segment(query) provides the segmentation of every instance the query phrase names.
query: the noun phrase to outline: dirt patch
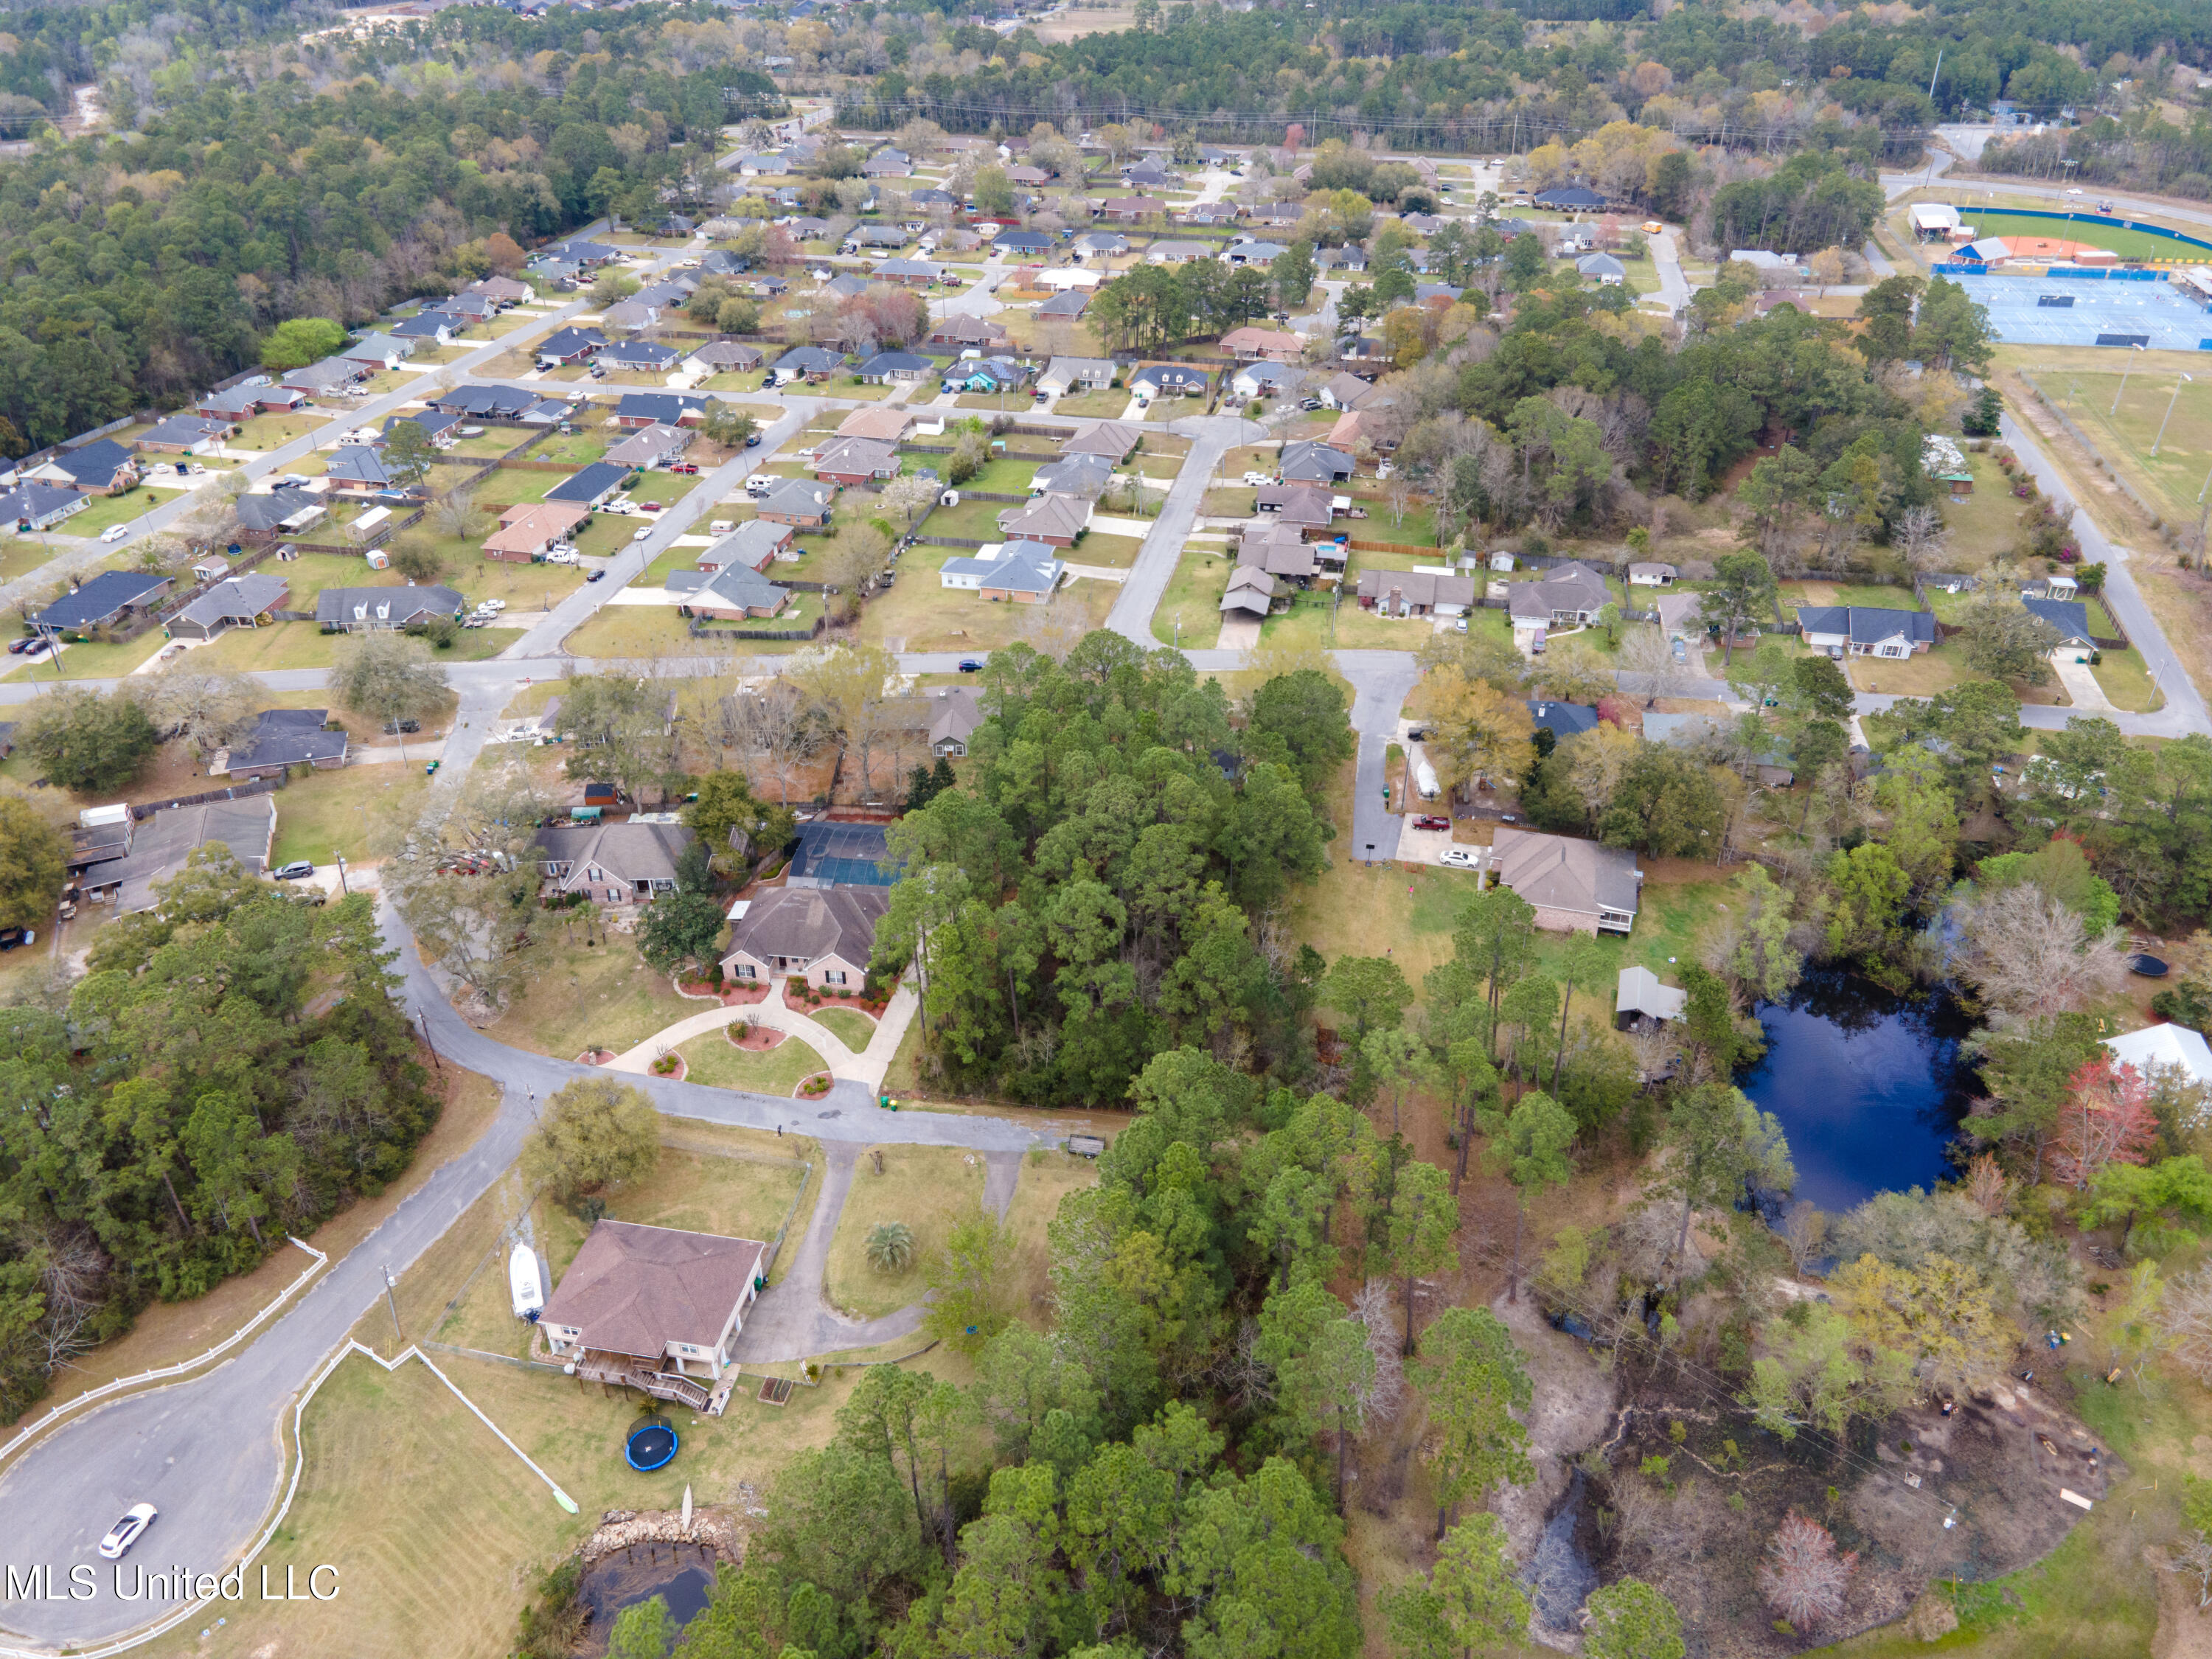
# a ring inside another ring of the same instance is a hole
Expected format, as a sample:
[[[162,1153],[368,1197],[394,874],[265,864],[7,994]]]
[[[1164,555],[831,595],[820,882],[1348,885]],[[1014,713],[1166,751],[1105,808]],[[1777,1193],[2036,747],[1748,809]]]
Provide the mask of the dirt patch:
[[[2159,1602],[2159,1622],[2150,1650],[2153,1659],[2212,1659],[2212,1613],[2197,1607],[2194,1583],[2184,1576],[2164,1571],[2167,1554],[2156,1547],[2146,1547],[2142,1558],[2154,1570]]]

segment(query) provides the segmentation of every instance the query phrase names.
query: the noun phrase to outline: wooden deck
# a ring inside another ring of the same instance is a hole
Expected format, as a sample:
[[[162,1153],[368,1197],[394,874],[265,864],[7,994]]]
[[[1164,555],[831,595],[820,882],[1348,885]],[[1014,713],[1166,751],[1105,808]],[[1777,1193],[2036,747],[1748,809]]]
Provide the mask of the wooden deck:
[[[586,1350],[576,1361],[576,1374],[580,1378],[637,1389],[656,1399],[704,1410],[710,1399],[710,1389],[701,1380],[655,1370],[633,1357]]]

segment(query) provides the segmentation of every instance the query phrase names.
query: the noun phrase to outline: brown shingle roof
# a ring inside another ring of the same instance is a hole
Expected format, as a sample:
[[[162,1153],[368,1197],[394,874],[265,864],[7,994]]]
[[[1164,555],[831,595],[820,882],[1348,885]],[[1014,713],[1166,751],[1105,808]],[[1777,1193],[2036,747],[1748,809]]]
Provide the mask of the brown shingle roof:
[[[771,890],[756,901],[745,918],[738,924],[723,962],[726,972],[740,953],[766,963],[780,957],[811,963],[832,954],[857,967],[865,967],[872,951],[876,927],[888,909],[890,889],[876,887],[800,888],[788,886]]]
[[[603,1219],[596,1224],[543,1310],[544,1322],[579,1330],[582,1346],[657,1360],[672,1342],[712,1348],[750,1286],[768,1248],[761,1242]]]

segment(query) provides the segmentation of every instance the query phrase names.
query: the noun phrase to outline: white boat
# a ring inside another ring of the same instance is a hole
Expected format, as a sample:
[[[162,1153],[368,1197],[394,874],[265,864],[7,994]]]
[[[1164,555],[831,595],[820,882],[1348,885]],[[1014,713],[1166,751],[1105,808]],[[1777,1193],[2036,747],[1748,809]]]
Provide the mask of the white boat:
[[[510,1255],[509,1275],[513,1310],[517,1318],[529,1318],[542,1311],[544,1301],[537,1254],[528,1243],[518,1240]]]

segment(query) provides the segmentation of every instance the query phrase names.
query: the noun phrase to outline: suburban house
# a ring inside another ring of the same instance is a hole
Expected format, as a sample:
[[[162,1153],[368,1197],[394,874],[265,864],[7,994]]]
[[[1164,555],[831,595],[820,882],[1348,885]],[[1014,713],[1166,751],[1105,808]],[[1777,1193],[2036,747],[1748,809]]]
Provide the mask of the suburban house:
[[[1304,543],[1301,532],[1271,521],[1258,521],[1246,526],[1237,544],[1238,565],[1259,568],[1277,580],[1288,581],[1300,588],[1310,587],[1320,568],[1316,547]]]
[[[2104,1039],[2103,1045],[2112,1051],[2119,1064],[2133,1066],[2141,1076],[2154,1085],[2169,1079],[2196,1085],[2212,1085],[2212,1048],[2199,1031],[2166,1022]]]
[[[1009,338],[1004,326],[988,319],[955,313],[934,322],[926,343],[988,349],[1005,348]]]
[[[864,362],[855,371],[856,378],[867,384],[888,384],[923,380],[935,373],[937,366],[933,359],[913,353],[894,350],[879,353]]]
[[[2024,597],[2021,602],[2025,611],[2051,626],[2059,635],[2049,653],[2053,659],[2087,664],[2097,649],[2090,632],[2085,605],[2081,600]]]
[[[1340,370],[1329,377],[1319,389],[1316,395],[1325,407],[1347,410],[1358,408],[1376,390],[1369,383],[1346,372]]]
[[[1040,542],[1018,540],[981,547],[971,556],[948,557],[940,569],[942,587],[976,592],[988,599],[1039,605],[1049,601],[1066,567],[1054,547]]]
[[[273,794],[239,800],[228,799],[162,809],[131,827],[127,851],[119,858],[101,863],[84,878],[88,897],[114,901],[118,916],[153,909],[160,901],[154,887],[183,870],[192,852],[218,843],[227,847],[245,869],[256,875],[266,872],[276,830],[276,807]]]
[[[693,434],[678,427],[655,423],[640,428],[606,451],[602,459],[611,464],[636,470],[659,470],[678,463],[692,441]]]
[[[294,765],[306,765],[319,769],[337,769],[346,764],[349,738],[342,726],[331,727],[328,709],[274,708],[260,711],[252,733],[229,746],[220,765],[210,771],[225,772],[234,781],[283,777]]]
[[[283,372],[280,384],[311,396],[334,395],[365,377],[368,367],[336,356]]]
[[[1063,457],[1082,454],[1102,456],[1115,465],[1127,459],[1145,436],[1141,426],[1116,421],[1101,421],[1063,441],[1057,451]]]
[[[932,754],[945,757],[963,757],[967,753],[969,738],[984,718],[978,692],[970,686],[951,686],[934,689],[927,696],[928,733]]]
[[[1508,593],[1508,612],[1516,635],[1540,634],[1553,627],[1577,628],[1594,623],[1612,599],[1603,576],[1577,561],[1557,566],[1538,580],[1510,584]]]
[[[582,893],[596,903],[626,906],[648,902],[653,896],[675,890],[677,862],[695,838],[692,830],[678,823],[625,822],[549,826],[540,830],[533,848],[550,891],[559,894]]]
[[[1263,515],[1271,515],[1277,522],[1304,531],[1325,529],[1333,520],[1335,500],[1329,489],[1317,484],[1289,483],[1259,486],[1255,493],[1255,511]]]
[[[853,410],[841,421],[835,435],[841,438],[863,438],[894,445],[904,440],[915,417],[902,407],[877,405]]]
[[[1643,716],[1643,734],[1648,742],[1701,750],[1717,761],[1734,762],[1741,751],[1741,735],[1732,724],[1703,714],[1665,714],[1648,711]],[[1753,756],[1753,775],[1765,787],[1788,788],[1795,783],[1795,763],[1785,744],[1770,738]]]
[[[1255,565],[1240,563],[1230,577],[1218,608],[1224,616],[1234,613],[1263,619],[1275,609],[1279,599],[1287,608],[1291,591],[1265,570]]]
[[[1108,259],[1127,254],[1130,250],[1131,244],[1127,235],[1118,232],[1090,232],[1076,238],[1071,245],[1073,252],[1079,257],[1086,258]]]
[[[726,982],[762,981],[781,975],[799,977],[814,988],[858,988],[866,980],[877,927],[889,908],[890,888],[870,885],[799,887],[788,885],[767,890],[734,926],[730,947],[721,959]]]
[[[902,177],[912,173],[913,161],[909,155],[894,149],[887,149],[878,153],[863,164],[862,172],[864,177]]]
[[[595,360],[595,366],[649,374],[666,374],[674,370],[682,356],[674,347],[655,343],[633,340],[612,343],[601,350]]]
[[[1601,722],[1597,707],[1545,700],[1531,700],[1527,705],[1532,721],[1532,729],[1549,730],[1556,739],[1563,739],[1593,730]]]
[[[459,415],[442,410],[426,410],[407,414],[388,416],[373,442],[387,443],[402,424],[414,425],[434,447],[442,450],[452,448],[458,441],[458,428],[463,418]]]
[[[1494,834],[1492,863],[1501,883],[1535,909],[1535,925],[1550,932],[1631,933],[1638,907],[1643,874],[1630,851],[1607,848],[1595,842],[1501,825]]]
[[[1146,397],[1179,396],[1204,396],[1209,381],[1203,368],[1181,364],[1152,364],[1139,369],[1128,377],[1127,384],[1133,393]]]
[[[1668,563],[1652,562],[1631,562],[1628,568],[1628,580],[1631,586],[1669,587],[1680,578],[1677,568]]]
[[[772,582],[754,568],[734,559],[714,570],[674,571],[664,580],[667,590],[679,595],[679,613],[706,619],[736,621],[768,618],[778,614],[790,598],[789,591]]]
[[[1064,453],[1061,459],[1040,467],[1032,477],[1030,488],[1032,496],[1060,495],[1075,497],[1089,501],[1098,499],[1113,477],[1112,464],[1105,455]]]
[[[1145,252],[1147,263],[1159,264],[1178,264],[1212,256],[1216,251],[1212,244],[1195,240],[1163,240],[1153,242]],[[1187,213],[1184,216],[1185,222],[1194,222]]]
[[[698,569],[711,573],[732,565],[742,565],[756,571],[763,571],[772,561],[793,549],[796,538],[789,526],[756,519],[742,524],[699,556]]]
[[[165,453],[198,454],[213,451],[237,430],[234,424],[224,419],[179,413],[163,420],[137,440],[137,447],[143,451]]]
[[[762,348],[731,341],[714,341],[693,349],[681,365],[686,373],[704,375],[729,372],[735,373],[749,372],[760,367],[766,358]]]
[[[602,461],[591,463],[549,489],[543,499],[548,502],[570,502],[592,509],[601,506],[618,490],[629,476],[630,468]]]
[[[1073,495],[1046,495],[1019,506],[1003,508],[997,516],[997,526],[1010,539],[1041,542],[1054,547],[1067,548],[1090,523],[1092,509],[1089,501]]]
[[[1583,255],[1577,260],[1577,270],[1582,276],[1595,279],[1601,286],[1618,286],[1625,283],[1626,267],[1620,260],[1610,253],[1598,252]]]
[[[992,243],[994,252],[1002,255],[1042,254],[1048,252],[1053,245],[1053,238],[1045,233],[1010,228],[994,237]]]
[[[479,280],[469,285],[467,292],[480,295],[501,310],[532,299],[534,292],[529,285],[510,276],[495,276]]]
[[[289,586],[282,576],[251,573],[219,581],[207,592],[188,604],[168,622],[169,631],[174,637],[208,640],[231,626],[254,627],[287,601]]]
[[[1244,210],[1236,204],[1228,201],[1206,204],[1193,204],[1178,216],[1182,223],[1197,226],[1223,226],[1235,224]]]
[[[303,532],[325,517],[328,508],[315,494],[289,485],[265,494],[250,493],[237,497],[233,507],[243,531],[250,537],[265,538]]]
[[[1231,390],[1237,398],[1247,400],[1280,396],[1295,392],[1304,381],[1306,374],[1301,368],[1269,360],[1245,363],[1231,379]]]
[[[1368,568],[1360,570],[1357,592],[1360,605],[1380,616],[1402,617],[1463,615],[1474,607],[1477,597],[1474,578],[1437,571],[1401,571]]]
[[[574,502],[542,501],[516,504],[502,512],[497,530],[482,544],[484,557],[497,562],[529,563],[538,560],[592,516],[588,509]]]
[[[427,310],[394,324],[390,331],[395,338],[412,343],[418,346],[426,341],[434,347],[449,343],[459,319],[441,311]]]
[[[543,1309],[538,1323],[553,1352],[568,1358],[579,1378],[635,1389],[653,1397],[703,1410],[714,1394],[697,1379],[717,1382],[732,1363],[732,1350],[765,1273],[768,1247],[764,1243],[603,1218],[596,1222]]]
[[[1287,251],[1285,246],[1270,241],[1248,240],[1233,242],[1225,252],[1225,262],[1233,268],[1266,266]]]
[[[661,308],[634,295],[606,307],[601,314],[602,327],[633,333],[658,327],[661,319]]]
[[[1533,198],[1533,204],[1540,209],[1569,211],[1589,211],[1604,208],[1607,198],[1586,186],[1571,185],[1554,187],[1537,192]]]
[[[1800,607],[1796,615],[1806,646],[1833,657],[1858,656],[1898,659],[1926,653],[1936,641],[1935,617],[1931,612],[1890,608],[1855,606]]]
[[[846,485],[856,485],[897,477],[901,465],[893,445],[867,438],[838,437],[825,442],[817,453],[812,469],[817,480]]]
[[[111,570],[101,572],[60,597],[31,620],[41,632],[82,631],[113,625],[155,609],[163,595],[174,584],[172,577],[139,571]]]
[[[324,473],[332,491],[352,495],[372,494],[395,488],[395,477],[381,454],[373,446],[343,446],[330,453]]]
[[[1356,468],[1353,456],[1320,442],[1309,441],[1286,444],[1280,454],[1277,473],[1285,482],[1309,482],[1331,484],[1349,479]]]
[[[1088,292],[1072,289],[1056,295],[1038,306],[1035,313],[1038,318],[1079,319],[1088,308],[1092,296]]]
[[[445,586],[410,586],[322,589],[317,595],[316,621],[325,631],[365,631],[406,627],[437,617],[458,616],[464,604],[462,594]]]
[[[258,386],[243,385],[203,395],[193,405],[194,413],[240,423],[260,412],[291,412],[309,401],[306,394],[295,389],[270,384]]]
[[[875,267],[872,274],[875,280],[914,288],[926,288],[940,280],[944,274],[944,266],[933,261],[917,258],[895,258],[883,261]]]
[[[1036,380],[1038,388],[1048,392],[1065,393],[1082,390],[1103,390],[1109,386],[1118,373],[1118,368],[1111,360],[1054,356]]]
[[[1616,1023],[1624,1027],[1644,1022],[1657,1022],[1680,1018],[1686,1007],[1687,994],[1681,988],[1666,986],[1648,969],[1637,965],[1620,970],[1616,995]]]
[[[112,439],[100,439],[92,443],[58,451],[40,465],[22,470],[24,481],[72,489],[88,495],[111,494],[135,484],[139,480],[139,467],[130,452]]]
[[[822,529],[830,524],[835,492],[814,482],[800,479],[780,480],[757,504],[757,518],[769,522],[791,526],[798,529]]]
[[[842,354],[827,348],[808,346],[795,348],[787,352],[772,365],[769,380],[770,386],[787,384],[802,379],[817,383],[827,381],[843,364]]]
[[[550,335],[537,347],[535,356],[540,368],[556,368],[586,361],[608,345],[606,336],[598,329],[566,326]]]
[[[1171,212],[1170,204],[1164,198],[1140,195],[1108,198],[1098,203],[1098,216],[1114,222],[1134,223],[1156,216],[1164,219]]]
[[[61,489],[43,483],[26,483],[0,497],[0,525],[11,526],[19,532],[46,530],[90,507],[90,497],[74,490]]]
[[[373,371],[395,369],[412,356],[416,348],[416,342],[379,332],[370,334],[341,349],[337,356],[345,361],[362,365]]]
[[[1304,337],[1293,332],[1263,329],[1249,325],[1235,329],[1222,336],[1219,343],[1223,351],[1243,361],[1266,360],[1286,363],[1300,362],[1305,342]]]

